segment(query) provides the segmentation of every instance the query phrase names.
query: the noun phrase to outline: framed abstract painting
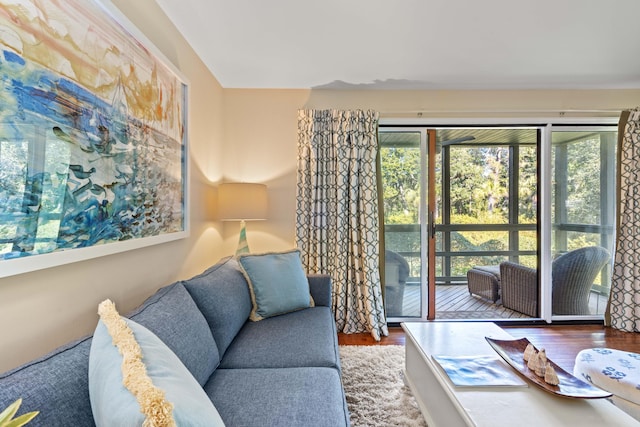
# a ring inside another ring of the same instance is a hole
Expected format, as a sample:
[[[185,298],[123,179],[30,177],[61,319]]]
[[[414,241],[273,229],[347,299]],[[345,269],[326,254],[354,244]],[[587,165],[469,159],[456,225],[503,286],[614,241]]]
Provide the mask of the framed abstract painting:
[[[188,161],[188,83],[176,68],[109,3],[95,0],[0,0],[0,277],[96,257],[186,237],[188,233],[187,173]]]

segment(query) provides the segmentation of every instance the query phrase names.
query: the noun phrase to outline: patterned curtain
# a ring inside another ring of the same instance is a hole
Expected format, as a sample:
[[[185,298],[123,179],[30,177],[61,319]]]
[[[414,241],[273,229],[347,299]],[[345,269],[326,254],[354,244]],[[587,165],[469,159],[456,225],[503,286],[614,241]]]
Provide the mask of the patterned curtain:
[[[632,111],[626,111],[621,115],[618,132],[618,182],[617,207],[618,211],[616,241],[616,251],[613,269],[611,293],[607,313],[607,323],[614,328],[631,332],[640,332],[640,261],[640,204],[640,108]]]
[[[309,272],[331,274],[334,286],[332,303],[338,330],[347,333],[370,332],[377,341],[383,335],[388,335],[381,291],[379,268],[379,248],[378,203],[376,177],[377,137],[377,113],[373,111],[300,110],[298,116],[297,224],[296,229],[297,246],[301,249],[304,264]]]

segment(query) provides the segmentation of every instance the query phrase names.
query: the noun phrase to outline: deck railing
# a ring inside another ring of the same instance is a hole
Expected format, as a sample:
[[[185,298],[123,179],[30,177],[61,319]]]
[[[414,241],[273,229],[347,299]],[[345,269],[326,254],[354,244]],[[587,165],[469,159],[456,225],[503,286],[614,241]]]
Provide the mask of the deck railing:
[[[520,262],[535,268],[538,264],[537,250],[521,250],[520,232],[536,232],[538,227],[534,224],[437,224],[435,228],[436,236],[436,285],[466,284],[466,272],[475,265],[497,265],[504,261]],[[385,248],[398,253],[406,259],[410,267],[409,283],[420,283],[421,271],[421,228],[419,224],[385,224]],[[553,226],[555,238],[554,248],[558,254],[568,251],[567,230],[586,236],[586,240],[598,241],[601,246],[610,248],[614,232],[613,227],[605,226],[574,224],[566,224]],[[485,242],[481,245],[464,245],[470,241],[463,236],[467,232],[503,232],[509,238],[502,242]],[[594,291],[608,295],[610,287],[610,265],[607,265],[598,284],[594,284]]]

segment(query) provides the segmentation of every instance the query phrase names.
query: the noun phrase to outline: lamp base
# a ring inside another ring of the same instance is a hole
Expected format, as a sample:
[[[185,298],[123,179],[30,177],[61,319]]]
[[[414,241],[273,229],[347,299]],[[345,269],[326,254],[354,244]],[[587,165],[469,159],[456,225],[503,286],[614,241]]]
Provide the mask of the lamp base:
[[[244,220],[242,220],[240,226],[241,227],[238,245],[236,252],[236,256],[241,254],[248,253],[250,252],[248,244],[246,237],[246,224]]]

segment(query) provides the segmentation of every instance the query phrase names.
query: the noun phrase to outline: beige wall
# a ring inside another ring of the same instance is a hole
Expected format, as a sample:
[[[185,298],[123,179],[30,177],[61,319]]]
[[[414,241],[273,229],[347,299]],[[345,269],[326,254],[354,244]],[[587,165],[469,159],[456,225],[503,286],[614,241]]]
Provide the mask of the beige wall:
[[[233,252],[237,241],[238,224],[215,222],[215,209],[209,201],[215,197],[215,187],[209,184],[225,181],[265,182],[269,187],[270,209],[268,221],[248,223],[248,239],[252,250],[258,252],[290,248],[294,243],[297,109],[302,108],[372,108],[382,112],[382,116],[416,117],[417,111],[425,111],[424,116],[483,116],[482,112],[500,111],[499,117],[510,116],[510,111],[615,109],[640,105],[640,91],[400,91],[260,90],[223,90],[153,0],[112,0],[124,13],[190,80],[190,163],[191,236],[185,239],[0,280],[0,372],[44,353],[65,342],[91,332],[97,322],[96,309],[98,302],[107,297],[115,301],[122,313],[132,309],[157,289],[174,281],[192,276],[220,258]]]
[[[153,0],[115,0],[114,2],[145,35],[177,66],[190,82],[190,166],[191,232],[189,238],[31,273],[0,279],[0,371],[6,370],[42,354],[70,340],[92,332],[97,322],[97,305],[103,298],[111,298],[124,313],[135,307],[158,288],[179,279],[190,277],[223,256],[221,226],[212,220],[211,209],[204,201],[215,192],[209,182],[219,182],[222,175],[222,111],[223,93],[220,85],[182,38]]]
[[[374,109],[381,112],[381,118],[417,118],[420,111],[423,118],[438,117],[525,117],[529,118],[559,116],[558,111],[566,111],[565,116],[618,116],[617,111],[575,112],[587,110],[615,110],[624,107],[633,107],[640,104],[640,90],[580,91],[406,91],[364,90],[346,91],[324,90],[271,90],[225,89],[224,115],[225,119],[224,178],[234,181],[261,182],[268,184],[271,205],[269,220],[263,223],[256,222],[248,225],[248,239],[252,250],[261,251],[289,248],[294,244],[297,125],[297,109],[304,108]],[[225,236],[231,236],[238,229],[225,227]]]

